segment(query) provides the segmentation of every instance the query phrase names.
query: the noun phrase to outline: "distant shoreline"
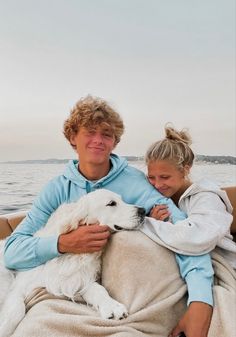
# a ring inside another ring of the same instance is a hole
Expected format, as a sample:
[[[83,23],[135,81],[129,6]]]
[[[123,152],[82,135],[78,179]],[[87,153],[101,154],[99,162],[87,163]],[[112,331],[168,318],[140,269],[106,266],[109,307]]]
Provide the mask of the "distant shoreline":
[[[236,165],[236,157],[230,156],[216,156],[200,155],[196,155],[195,163],[196,162],[208,163],[217,164],[229,164]],[[2,164],[63,164],[67,163],[70,159],[62,159],[50,158],[52,159],[31,160],[10,161],[0,162]],[[144,161],[144,157],[140,156],[122,156],[125,158],[130,162]]]

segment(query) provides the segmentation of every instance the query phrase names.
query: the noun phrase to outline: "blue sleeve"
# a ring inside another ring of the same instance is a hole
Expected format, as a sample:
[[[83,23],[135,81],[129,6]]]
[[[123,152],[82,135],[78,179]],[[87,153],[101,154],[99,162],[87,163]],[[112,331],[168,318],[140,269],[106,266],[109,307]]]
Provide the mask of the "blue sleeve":
[[[171,215],[170,222],[175,223],[186,218],[186,214],[179,209],[170,198],[166,198],[149,183],[145,175],[142,171],[129,167],[125,173],[118,176],[118,180],[114,179],[113,184],[111,183],[108,188],[121,195],[123,200],[128,203],[137,205],[145,208],[147,215],[155,204],[166,204]]]
[[[198,256],[188,256],[184,255],[176,254],[176,259],[180,269],[180,273],[182,277],[185,281],[187,285],[188,293],[188,306],[192,302],[197,301],[206,303],[213,306],[213,292],[212,288],[213,284],[213,279],[214,271],[212,265],[210,254],[206,254]]]
[[[167,198],[165,197],[161,194],[155,189],[154,189],[147,200],[145,204],[145,208],[150,212],[151,208],[155,205],[160,204],[166,204],[171,215],[169,221],[175,224],[178,221],[186,219],[186,214],[177,207],[172,200],[173,199]]]
[[[176,254],[176,259],[180,269],[180,273],[182,277],[185,281],[187,285],[189,297],[188,298],[188,304],[194,301],[198,301],[206,303],[213,306],[213,294],[212,289],[214,272],[212,266],[210,255],[208,254],[197,256],[191,256]],[[148,213],[152,207],[156,204],[166,204],[171,215],[171,219],[169,219],[170,222],[175,223],[178,221],[186,219],[187,215],[178,208],[171,199],[165,197],[149,184],[146,188],[146,190],[149,194],[147,198],[143,202]],[[151,238],[155,240],[152,236]]]
[[[6,241],[5,246],[4,258],[5,266],[10,269],[23,270],[29,269],[37,266],[55,257],[60,255],[57,248],[58,235],[42,238],[33,236],[35,232],[45,225],[50,216],[61,203],[58,193],[55,193],[54,188],[55,188],[53,183],[49,183],[42,191],[39,196],[35,201],[30,211],[26,217]]]

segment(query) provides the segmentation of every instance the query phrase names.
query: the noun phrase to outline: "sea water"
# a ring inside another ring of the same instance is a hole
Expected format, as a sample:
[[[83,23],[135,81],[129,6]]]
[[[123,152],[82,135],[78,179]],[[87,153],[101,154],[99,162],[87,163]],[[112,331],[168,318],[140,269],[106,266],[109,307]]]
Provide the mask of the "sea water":
[[[51,179],[56,176],[61,174],[64,170],[66,164],[26,164],[0,163],[0,214],[4,214],[24,210],[28,210],[31,206],[33,201],[44,185]],[[193,181],[203,178],[208,178],[217,183],[220,187],[236,185],[236,165],[224,164],[216,164],[200,163],[196,162],[191,172],[191,177]],[[144,162],[130,162],[130,164],[144,171],[146,170]]]

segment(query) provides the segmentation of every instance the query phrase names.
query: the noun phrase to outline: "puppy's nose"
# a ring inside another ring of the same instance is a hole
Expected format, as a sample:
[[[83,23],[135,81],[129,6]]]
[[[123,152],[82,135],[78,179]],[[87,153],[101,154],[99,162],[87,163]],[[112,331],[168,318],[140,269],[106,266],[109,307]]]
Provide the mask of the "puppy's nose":
[[[138,209],[138,215],[142,217],[144,217],[146,213],[145,209],[141,207],[137,207]]]

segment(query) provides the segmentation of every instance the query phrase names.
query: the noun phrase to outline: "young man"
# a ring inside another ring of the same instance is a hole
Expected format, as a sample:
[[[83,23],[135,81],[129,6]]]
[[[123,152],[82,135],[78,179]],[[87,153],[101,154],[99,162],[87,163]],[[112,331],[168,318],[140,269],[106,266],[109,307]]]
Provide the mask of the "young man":
[[[63,175],[56,177],[47,184],[41,192],[27,216],[6,242],[5,257],[5,263],[8,268],[20,270],[35,267],[63,253],[88,253],[101,250],[105,246],[110,235],[109,228],[105,225],[81,226],[76,230],[66,234],[45,238],[33,237],[33,234],[45,224],[52,213],[62,204],[76,201],[83,195],[99,188],[109,189],[121,195],[124,201],[144,207],[148,215],[154,204],[167,204],[173,222],[183,219],[185,215],[177,208],[171,200],[164,197],[149,183],[142,172],[128,165],[127,161],[111,152],[119,142],[124,130],[123,122],[118,114],[103,100],[89,96],[78,101],[64,125],[64,135],[78,154],[78,160],[70,161]],[[177,255],[177,260],[180,266],[180,270],[188,285],[189,295],[189,303],[197,301],[212,305],[212,282],[213,272],[209,255],[199,256],[194,258]],[[195,337],[190,334],[186,337]],[[206,337],[203,334],[197,337]]]

